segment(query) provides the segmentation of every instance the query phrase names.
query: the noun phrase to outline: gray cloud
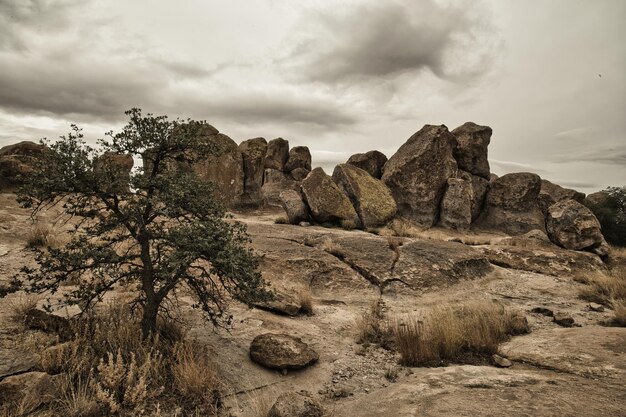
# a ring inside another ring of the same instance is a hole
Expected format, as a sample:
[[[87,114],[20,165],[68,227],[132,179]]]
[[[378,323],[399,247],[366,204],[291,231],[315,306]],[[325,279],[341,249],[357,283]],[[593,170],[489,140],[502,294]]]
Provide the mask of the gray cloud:
[[[485,14],[481,15],[482,21],[476,17],[477,3],[454,7],[442,5],[434,0],[390,0],[384,2],[362,5],[341,11],[334,7],[331,11],[314,13],[309,23],[315,35],[302,41],[286,61],[295,61],[295,65],[306,79],[332,83],[392,76],[410,72],[429,70],[441,78],[467,81],[488,71],[497,43],[487,37],[492,34]]]

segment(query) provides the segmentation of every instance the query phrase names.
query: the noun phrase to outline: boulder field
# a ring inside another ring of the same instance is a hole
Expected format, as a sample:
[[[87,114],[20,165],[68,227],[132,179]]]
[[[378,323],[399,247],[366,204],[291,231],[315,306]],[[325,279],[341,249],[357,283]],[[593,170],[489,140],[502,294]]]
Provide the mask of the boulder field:
[[[575,190],[567,189],[529,172],[511,173],[498,177],[490,172],[488,149],[493,134],[490,127],[468,122],[451,131],[444,125],[426,125],[414,134],[389,158],[377,150],[352,155],[346,163],[337,165],[331,175],[312,165],[311,151],[305,146],[290,147],[288,139],[278,138],[268,141],[261,137],[245,140],[239,144],[208,124],[201,134],[202,140],[213,145],[214,153],[192,167],[175,165],[173,169],[193,170],[202,178],[215,184],[218,198],[231,210],[280,207],[284,209],[290,224],[312,223],[373,231],[384,227],[397,217],[423,230],[437,226],[458,231],[486,232],[517,236],[533,231],[543,232],[556,244],[566,249],[589,251],[603,257],[608,252],[598,221],[590,211],[580,204],[585,200],[585,195]],[[14,190],[32,169],[45,147],[31,142],[23,142],[0,149],[0,189]],[[107,155],[106,159],[122,174],[116,177],[123,182],[132,168],[132,159],[122,155]],[[150,164],[149,151],[144,154],[144,165]]]

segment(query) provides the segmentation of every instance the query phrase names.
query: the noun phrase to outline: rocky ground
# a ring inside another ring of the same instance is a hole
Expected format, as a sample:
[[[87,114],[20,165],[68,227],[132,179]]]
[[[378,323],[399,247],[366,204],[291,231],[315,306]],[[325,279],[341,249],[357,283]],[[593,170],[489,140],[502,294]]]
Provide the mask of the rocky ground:
[[[385,237],[359,231],[273,224],[278,212],[256,212],[237,215],[248,227],[254,249],[263,256],[262,269],[264,277],[282,294],[296,299],[301,290],[311,290],[315,314],[293,317],[258,308],[232,305],[235,320],[230,331],[216,330],[200,320],[199,315],[188,307],[192,302],[181,292],[182,312],[193,326],[190,335],[213,348],[228,388],[223,414],[234,416],[256,416],[262,402],[271,403],[283,392],[305,390],[322,403],[330,416],[623,416],[626,405],[626,328],[606,327],[611,311],[594,311],[576,296],[582,285],[572,279],[575,273],[604,268],[596,255],[563,250],[549,243],[533,239],[487,236],[432,230],[416,238]],[[382,296],[387,317],[418,314],[428,307],[471,300],[496,300],[525,314],[532,330],[528,335],[518,336],[501,346],[501,354],[514,363],[511,367],[460,365],[430,368],[410,368],[398,366],[398,355],[375,345],[364,346],[356,343],[357,321]],[[249,360],[249,347],[254,337],[268,332],[297,336],[319,354],[319,362],[302,370],[282,372],[267,369]],[[28,213],[17,208],[11,193],[0,195],[0,279],[7,279],[26,263],[32,262],[33,253],[24,245],[31,225]],[[22,350],[28,338],[41,337],[31,332],[17,334],[7,318],[13,296],[0,301],[0,378],[31,369],[34,359]],[[538,307],[572,317],[575,327],[561,327],[551,316],[532,311]]]

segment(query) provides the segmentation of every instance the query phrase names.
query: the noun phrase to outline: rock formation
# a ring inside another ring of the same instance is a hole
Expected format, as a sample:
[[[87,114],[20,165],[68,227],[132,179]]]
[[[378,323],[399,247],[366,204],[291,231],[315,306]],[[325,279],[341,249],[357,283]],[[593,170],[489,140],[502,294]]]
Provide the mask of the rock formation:
[[[265,169],[273,169],[281,171],[284,170],[285,164],[287,162],[289,154],[289,142],[282,138],[277,138],[268,142],[267,148],[267,152],[265,158]]]
[[[284,334],[279,334],[265,333],[254,338],[250,346],[250,356],[253,361],[265,367],[280,370],[291,370],[303,368],[318,361],[319,357],[317,353],[299,338]]]
[[[239,146],[239,150],[242,154],[244,175],[244,190],[242,198],[242,204],[248,206],[260,206],[263,202],[263,196],[261,190],[263,184],[265,160],[267,151],[267,141],[263,138],[257,138],[244,141]]]
[[[280,193],[279,196],[281,204],[287,215],[290,224],[298,224],[304,221],[309,221],[310,214],[307,206],[304,202],[300,193],[294,190],[285,190]]]
[[[488,147],[492,133],[492,129],[487,126],[480,126],[472,122],[468,122],[453,130],[454,140],[454,156],[460,169],[467,171],[472,174],[485,178],[489,178],[490,174],[490,168],[488,160]]]
[[[366,171],[374,178],[378,179],[382,178],[383,168],[388,158],[382,153],[376,150],[373,150],[365,153],[358,153],[353,155],[348,159],[347,164],[353,165]]]
[[[397,207],[390,190],[379,180],[371,176],[368,172],[355,166],[347,164],[340,164],[335,167],[332,178],[339,187],[348,197],[352,203],[359,217],[362,226],[366,228],[382,226],[392,219],[396,213]]]
[[[541,179],[541,187],[539,195],[539,205],[545,215],[550,206],[555,203],[571,199],[581,203],[585,200],[585,194],[572,189],[565,188],[544,179]]]
[[[497,230],[512,235],[519,235],[535,229],[545,231],[545,221],[544,216],[539,207],[538,198],[541,185],[541,180],[538,175],[530,173],[513,173],[502,176],[490,183],[485,202],[485,206],[478,222],[480,226],[486,229]]]
[[[447,183],[447,187],[441,203],[440,218],[439,223],[441,226],[459,230],[468,230],[472,220],[472,186],[470,182],[460,178],[450,178]]]
[[[38,144],[29,141],[25,141],[10,145],[0,148],[0,190],[12,190],[22,184],[22,178],[32,172],[35,163],[37,159],[46,149],[44,145]]]
[[[359,227],[360,221],[355,210],[347,196],[344,194],[331,177],[326,174],[323,169],[318,167],[313,170],[302,182],[302,190],[313,217],[319,223],[330,223],[342,225],[352,225],[352,227]]]
[[[277,169],[266,169],[264,175],[264,182],[261,191],[265,202],[270,205],[277,206],[281,206],[280,194],[282,191],[289,190],[299,190],[299,183],[292,178],[292,176]]]
[[[293,170],[301,168],[310,172],[311,168],[311,155],[309,149],[305,146],[297,146],[290,149],[288,154],[288,158],[286,163],[284,167],[284,172],[292,172]]]
[[[550,206],[547,211],[546,226],[549,237],[552,241],[565,248],[573,250],[592,250],[601,246],[605,243],[598,220],[589,209],[577,201],[571,200],[564,200]]]
[[[445,126],[426,125],[409,139],[388,161],[385,165],[382,180],[391,191],[398,206],[398,213],[402,216],[412,220],[423,226],[429,227],[434,225],[438,218],[440,203],[443,196],[448,179],[455,176],[457,172],[457,164],[453,156],[454,137]]]
[[[473,175],[466,171],[459,170],[459,177],[470,183],[471,199],[471,212],[472,222],[478,219],[482,211],[489,184],[489,180],[479,176]]]

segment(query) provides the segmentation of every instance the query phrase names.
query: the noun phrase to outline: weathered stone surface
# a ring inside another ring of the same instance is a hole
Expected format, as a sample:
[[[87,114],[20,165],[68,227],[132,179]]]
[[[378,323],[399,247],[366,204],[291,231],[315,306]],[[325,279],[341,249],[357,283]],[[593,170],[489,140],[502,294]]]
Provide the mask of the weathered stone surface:
[[[364,170],[352,165],[346,164],[340,164],[335,167],[332,178],[338,186],[348,197],[352,203],[358,215],[363,227],[377,227],[385,224],[392,219],[397,210],[396,203],[389,189],[379,180],[373,177]]]
[[[310,217],[309,210],[307,206],[304,202],[300,193],[294,190],[286,190],[281,192],[279,196],[281,204],[287,215],[290,224],[298,224],[304,221],[308,221]]]
[[[292,177],[295,181],[300,181],[304,180],[310,171],[304,168],[297,168],[293,170],[290,173]]]
[[[569,315],[569,314],[561,312],[556,312],[553,317],[553,321],[557,324],[563,327],[573,327],[575,323],[575,322],[574,318]]]
[[[348,159],[347,164],[353,165],[366,171],[373,177],[378,179],[382,178],[383,168],[388,158],[382,153],[376,150],[373,150],[365,153],[358,153],[353,155]]]
[[[6,189],[10,190],[15,188],[22,184],[22,178],[31,173],[38,158],[48,149],[43,145],[28,141],[24,141],[18,143],[0,148],[0,190]]]
[[[485,199],[489,184],[489,180],[479,176],[473,175],[466,171],[459,170],[459,177],[467,181],[471,184],[471,212],[472,222],[478,219],[484,206]]]
[[[514,364],[509,360],[499,355],[495,354],[493,355],[492,356],[492,360],[494,364],[498,367],[503,368],[508,368],[512,366]]]
[[[477,223],[483,228],[500,231],[513,235],[519,235],[535,229],[545,232],[545,220],[538,203],[538,197],[542,181],[538,175],[530,173],[512,173],[503,176],[490,182],[483,211]]]
[[[320,403],[312,398],[308,392],[295,392],[291,391],[280,395],[270,410],[268,416],[277,417],[323,417],[324,411]]]
[[[253,361],[265,367],[279,370],[298,369],[308,366],[318,361],[319,357],[317,353],[299,338],[284,334],[279,334],[267,333],[255,337],[250,346],[250,356]]]
[[[607,192],[601,191],[587,195],[582,202],[585,206],[590,207],[600,206],[606,204],[610,196]]]
[[[454,156],[457,161],[459,168],[481,177],[488,179],[490,175],[490,168],[488,160],[488,147],[492,133],[492,129],[487,126],[480,126],[472,122],[468,122],[457,128],[451,131],[455,138]]]
[[[540,207],[544,213],[547,213],[548,208],[555,203],[571,199],[581,203],[585,200],[585,194],[572,189],[565,188],[544,179],[541,179],[541,187],[539,197],[539,203]]]
[[[486,275],[492,268],[485,255],[473,248],[459,243],[428,240],[430,241],[416,241],[405,244],[398,249],[399,256],[394,269],[394,275],[400,279],[407,285],[413,289],[436,288],[456,283],[462,280],[476,279]]]
[[[293,179],[290,175],[275,169],[266,169],[264,175],[264,183],[261,190],[266,203],[275,206],[281,206],[280,193],[286,190],[299,190],[299,183]]]
[[[549,237],[555,243],[565,248],[573,250],[593,249],[601,246],[605,242],[597,219],[590,209],[579,203],[573,200],[566,200],[554,204],[548,208],[546,220],[546,226]]]
[[[268,142],[267,151],[265,159],[265,169],[273,169],[283,171],[289,155],[289,142],[282,138],[276,138]]]
[[[472,197],[472,188],[470,183],[460,178],[450,178],[447,182],[447,188],[441,203],[440,217],[439,224],[444,227],[460,230],[468,230],[471,223],[472,217],[471,207]]]
[[[34,330],[38,330],[59,335],[60,339],[64,341],[70,340],[74,335],[69,319],[37,309],[31,309],[26,312],[24,316],[24,322],[27,327]]]
[[[452,153],[454,142],[454,137],[445,126],[425,125],[422,129],[413,135],[385,164],[382,180],[390,189],[397,203],[399,214],[420,224],[427,227],[433,226],[437,219],[441,200],[443,196],[448,178],[455,177],[457,173],[457,164]]]
[[[107,179],[103,187],[111,191],[124,191],[129,189],[130,174],[134,164],[134,161],[131,155],[118,154],[110,152],[105,152],[94,162],[94,170],[106,175]]]
[[[304,146],[295,146],[289,150],[288,159],[286,163],[284,168],[285,172],[291,172],[295,169],[300,168],[306,169],[307,171],[311,171],[311,155],[308,147]]]
[[[280,314],[291,316],[297,316],[300,312],[301,308],[301,304],[295,297],[280,291],[274,291],[272,299],[257,302],[253,305],[256,307],[274,312]]]
[[[261,190],[263,183],[265,159],[267,151],[267,141],[263,138],[254,138],[242,142],[239,146],[239,150],[242,154],[244,175],[244,190],[242,198],[242,204],[249,206],[258,206],[263,204],[263,196]]]
[[[24,373],[33,370],[39,361],[39,356],[32,352],[6,348],[0,347],[0,380],[12,375]]]
[[[340,224],[344,222],[353,222],[354,225],[359,226],[360,221],[356,212],[349,199],[340,189],[330,176],[325,173],[322,168],[317,167],[302,182],[302,190],[313,217],[318,223],[331,223]]]
[[[0,396],[3,404],[7,404],[12,403],[16,405],[21,402],[30,406],[33,410],[42,404],[46,404],[59,399],[62,394],[62,387],[66,380],[66,376],[62,374],[52,376],[43,372],[28,372],[26,373],[7,377],[0,382]]]

